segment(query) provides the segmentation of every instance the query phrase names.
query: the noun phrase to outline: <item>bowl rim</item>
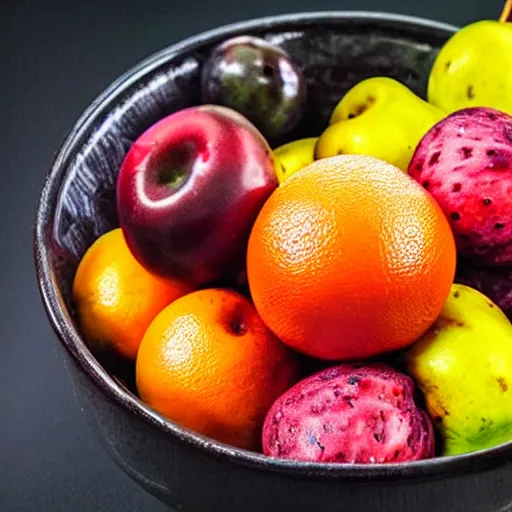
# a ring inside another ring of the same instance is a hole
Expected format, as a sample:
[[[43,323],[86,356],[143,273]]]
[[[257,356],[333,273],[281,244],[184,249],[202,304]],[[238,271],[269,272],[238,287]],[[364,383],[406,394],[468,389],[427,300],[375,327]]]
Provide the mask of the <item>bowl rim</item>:
[[[384,24],[437,30],[448,34],[453,33],[460,27],[437,21],[411,16],[386,12],[351,10],[333,10],[304,12],[262,17],[228,24],[193,35],[152,54],[122,74],[91,102],[68,132],[56,153],[45,179],[38,203],[33,234],[33,251],[38,287],[46,314],[59,340],[78,367],[108,398],[143,422],[203,455],[223,462],[269,472],[274,472],[301,477],[316,477],[343,480],[404,480],[474,470],[479,462],[481,469],[503,464],[506,455],[512,451],[512,442],[476,452],[461,455],[429,459],[406,463],[372,464],[324,463],[304,462],[267,457],[261,454],[233,447],[198,434],[167,419],[146,405],[137,397],[121,386],[100,364],[92,354],[74,326],[51,268],[48,249],[45,242],[45,231],[53,216],[69,159],[96,119],[125,91],[144,76],[180,53],[222,37],[229,37],[240,32],[272,28],[284,24],[354,22],[378,22]]]

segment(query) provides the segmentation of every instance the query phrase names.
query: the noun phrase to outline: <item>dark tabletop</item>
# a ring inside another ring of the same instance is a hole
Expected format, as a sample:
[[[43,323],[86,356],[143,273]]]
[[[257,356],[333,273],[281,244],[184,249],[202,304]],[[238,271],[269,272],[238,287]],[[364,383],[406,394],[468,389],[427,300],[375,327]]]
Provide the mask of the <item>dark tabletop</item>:
[[[501,10],[502,0],[432,0],[417,2],[406,0],[256,0],[249,1],[217,0],[84,0],[79,2],[43,0],[0,0],[0,223],[0,453],[0,512],[69,512],[73,511],[144,512],[169,510],[136,486],[105,454],[93,435],[74,399],[65,369],[56,351],[56,341],[43,311],[36,285],[32,254],[32,228],[37,200],[47,168],[64,135],[91,100],[119,75],[143,58],[183,38],[216,26],[253,17],[290,12],[339,9],[382,10],[431,18],[460,25],[482,18],[497,18]]]

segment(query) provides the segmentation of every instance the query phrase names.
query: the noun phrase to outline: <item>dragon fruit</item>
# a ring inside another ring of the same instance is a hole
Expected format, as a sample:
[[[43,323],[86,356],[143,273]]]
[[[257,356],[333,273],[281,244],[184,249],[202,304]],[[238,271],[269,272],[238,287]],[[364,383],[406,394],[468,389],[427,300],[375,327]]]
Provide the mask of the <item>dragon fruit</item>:
[[[367,363],[363,365],[355,364],[344,364],[321,371],[301,381],[287,391],[273,404],[266,417],[263,429],[263,452],[267,456],[314,462],[368,463],[386,463],[412,461],[434,456],[434,430],[430,419],[422,409],[418,408],[414,400],[414,384],[411,378],[382,363]]]
[[[463,109],[453,113],[439,122],[427,132],[418,145],[408,168],[408,174],[429,191],[439,204],[452,226],[459,254],[481,264],[499,266],[512,264],[512,117],[495,109],[478,107]]]

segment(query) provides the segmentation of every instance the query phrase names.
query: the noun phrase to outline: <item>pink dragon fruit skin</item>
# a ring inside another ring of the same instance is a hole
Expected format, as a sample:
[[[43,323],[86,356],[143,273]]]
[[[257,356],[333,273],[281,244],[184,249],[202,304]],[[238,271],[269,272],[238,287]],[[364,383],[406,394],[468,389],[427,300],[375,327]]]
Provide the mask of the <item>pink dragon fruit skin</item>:
[[[414,385],[411,378],[381,363],[367,363],[363,365],[353,364],[344,364],[321,371],[301,381],[291,388],[274,403],[265,419],[262,444],[264,455],[302,461],[352,463],[384,463],[414,461],[434,456],[434,430],[430,419],[425,412],[417,407],[413,399]]]
[[[443,119],[427,132],[418,145],[409,166],[408,174],[427,189],[436,200],[449,220],[453,230],[459,254],[483,264],[497,266],[512,264],[512,117],[502,112],[488,108],[475,107],[460,110]]]

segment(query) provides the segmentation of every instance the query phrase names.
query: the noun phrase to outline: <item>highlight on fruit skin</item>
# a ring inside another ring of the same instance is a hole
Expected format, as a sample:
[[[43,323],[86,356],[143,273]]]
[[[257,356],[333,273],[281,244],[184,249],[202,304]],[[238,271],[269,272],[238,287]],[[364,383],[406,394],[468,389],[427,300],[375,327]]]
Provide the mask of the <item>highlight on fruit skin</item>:
[[[300,461],[375,464],[404,462],[432,458],[435,454],[434,430],[431,421],[425,412],[416,405],[414,398],[414,383],[411,378],[383,364],[361,363],[334,366],[302,380],[282,395],[272,406],[266,417],[263,429],[263,453],[268,456]]]

